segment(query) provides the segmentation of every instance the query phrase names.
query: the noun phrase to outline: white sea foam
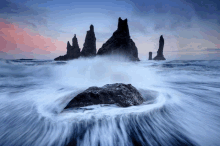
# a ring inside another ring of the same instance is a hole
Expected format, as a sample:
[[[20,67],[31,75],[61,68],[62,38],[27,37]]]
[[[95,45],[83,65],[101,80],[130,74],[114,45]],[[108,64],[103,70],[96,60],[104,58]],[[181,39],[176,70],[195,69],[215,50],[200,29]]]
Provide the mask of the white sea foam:
[[[75,140],[77,145],[130,145],[135,144],[135,140],[131,138],[132,133],[136,133],[136,143],[152,145],[172,145],[172,137],[181,137],[178,133],[187,137],[198,145],[218,145],[220,141],[219,137],[220,133],[219,115],[220,109],[220,88],[219,71],[220,61],[165,61],[159,62],[151,61],[127,62],[122,59],[119,61],[114,58],[97,57],[92,59],[79,59],[70,61],[65,63],[50,61],[33,61],[29,62],[19,61],[10,61],[0,60],[0,112],[1,116],[0,123],[0,145],[63,145]],[[156,99],[149,103],[147,101],[141,105],[124,108],[113,105],[96,105],[90,106],[77,110],[69,110],[63,111],[63,109],[74,96],[91,86],[101,86],[114,83],[122,83],[131,84],[139,90],[145,92]]]

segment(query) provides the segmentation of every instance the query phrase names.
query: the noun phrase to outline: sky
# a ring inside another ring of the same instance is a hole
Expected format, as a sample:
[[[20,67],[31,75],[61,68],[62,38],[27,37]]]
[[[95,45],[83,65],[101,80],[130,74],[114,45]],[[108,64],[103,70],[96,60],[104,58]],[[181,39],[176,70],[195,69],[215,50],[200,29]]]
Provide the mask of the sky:
[[[89,26],[93,23],[95,32],[97,50],[109,39],[117,28],[118,18],[126,19],[127,17],[131,37],[135,43],[138,49],[138,54],[140,59],[147,59],[150,51],[153,52],[153,57],[155,56],[159,46],[159,38],[162,34],[165,40],[164,51],[164,55],[167,60],[220,60],[220,0],[153,0],[149,1],[145,0],[81,0],[1,0],[0,5],[0,58],[5,59],[19,59],[23,58],[42,59],[53,59],[58,56],[66,54],[67,41],[71,42],[75,33],[80,47],[82,50],[85,39],[86,33],[89,29]]]

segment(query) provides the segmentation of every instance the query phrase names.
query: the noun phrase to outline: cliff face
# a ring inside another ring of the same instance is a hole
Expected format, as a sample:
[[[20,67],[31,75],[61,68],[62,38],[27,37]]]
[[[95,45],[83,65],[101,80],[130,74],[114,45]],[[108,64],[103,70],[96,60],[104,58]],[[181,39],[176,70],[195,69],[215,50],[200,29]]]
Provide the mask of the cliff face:
[[[90,30],[88,31],[87,32],[85,40],[84,46],[81,52],[81,56],[84,57],[91,57],[96,55],[96,39],[94,31],[94,27],[92,24],[90,27]]]
[[[67,51],[66,55],[62,56],[60,56],[54,59],[54,60],[58,61],[59,60],[68,60],[75,59],[80,57],[80,49],[78,43],[78,41],[75,34],[72,40],[72,44],[73,46],[70,45],[69,40],[67,43]]]
[[[160,37],[159,44],[159,48],[157,52],[157,56],[153,58],[155,59],[152,60],[166,60],[163,55],[164,39],[162,35]]]
[[[138,52],[137,47],[136,47],[134,42],[133,41],[130,37],[129,30],[128,26],[127,19],[123,20],[120,18],[119,17],[118,23],[118,27],[116,31],[113,34],[111,38],[107,40],[107,42],[103,44],[103,45],[98,51],[97,55],[122,55],[128,58],[133,61],[137,61],[139,60],[138,56]]]

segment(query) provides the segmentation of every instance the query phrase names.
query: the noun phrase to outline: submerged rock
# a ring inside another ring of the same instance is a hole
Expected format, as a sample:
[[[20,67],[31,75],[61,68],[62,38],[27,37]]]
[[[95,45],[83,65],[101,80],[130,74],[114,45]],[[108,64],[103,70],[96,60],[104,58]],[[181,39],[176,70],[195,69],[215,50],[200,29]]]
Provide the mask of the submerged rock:
[[[153,58],[155,59],[152,60],[166,60],[163,55],[164,39],[162,34],[160,37],[159,44],[159,48],[157,52],[157,56]]]
[[[92,24],[90,27],[90,30],[88,31],[87,32],[85,40],[84,46],[81,52],[81,56],[84,57],[91,57],[96,55],[96,39],[94,31],[94,27]]]
[[[68,104],[65,108],[65,109],[72,108],[82,107],[90,105],[105,104],[115,104],[122,107],[127,107],[135,105],[139,105],[143,103],[144,101],[143,97],[142,96],[135,87],[134,87],[130,84],[114,83],[116,84],[108,84],[102,87],[91,87],[74,97]]]
[[[68,60],[75,59],[80,57],[80,49],[78,43],[78,41],[75,34],[72,40],[72,47],[69,42],[68,40],[67,45],[67,54],[63,56],[60,56],[54,59],[54,60],[58,61],[59,60]]]
[[[128,26],[127,19],[123,20],[119,17],[118,23],[118,27],[116,31],[113,34],[111,38],[107,40],[107,42],[103,44],[103,45],[98,51],[97,55],[122,55],[128,58],[133,61],[139,61],[138,55],[138,51],[136,46],[132,39],[130,37],[129,30]]]

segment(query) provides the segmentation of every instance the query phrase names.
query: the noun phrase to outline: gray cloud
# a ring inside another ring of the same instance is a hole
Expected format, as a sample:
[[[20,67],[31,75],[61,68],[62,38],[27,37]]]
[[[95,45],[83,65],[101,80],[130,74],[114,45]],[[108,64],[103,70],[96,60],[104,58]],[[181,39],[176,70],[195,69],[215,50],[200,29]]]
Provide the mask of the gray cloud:
[[[96,38],[98,43],[99,42],[103,42],[107,40],[111,37],[113,33],[107,33],[99,32],[95,32]]]
[[[220,1],[218,0],[204,0],[200,1],[196,0],[182,0],[185,2],[192,6],[192,7],[195,11],[196,15],[202,19],[208,19],[206,20],[212,19],[216,19],[219,24],[220,24]]]
[[[146,26],[137,21],[131,21],[133,22],[129,22],[129,27],[131,28],[128,28],[132,31],[144,34],[148,33],[147,32]]]
[[[202,50],[197,50],[193,48],[187,48],[185,49],[180,50],[166,51],[166,50],[163,52],[197,52]]]
[[[208,48],[203,51],[214,52],[220,52],[220,48]]]
[[[219,0],[213,1],[205,0],[201,1],[195,0],[178,0],[174,1],[170,0],[156,0],[152,1],[134,0],[127,0],[126,2],[131,4],[133,7],[134,14],[141,17],[151,18],[155,25],[154,28],[156,30],[164,29],[173,30],[177,28],[177,27],[190,28],[192,24],[191,23],[192,19],[197,16],[201,19],[210,20],[217,20],[220,25],[220,2]]]
[[[13,2],[10,0],[1,0],[0,11],[0,16],[5,19],[12,18],[12,17],[16,20],[14,21],[19,21],[35,28],[37,27],[36,23],[42,25],[40,24],[46,25],[47,23],[46,14],[48,11],[47,9],[43,8],[41,8],[30,6],[25,5],[26,0],[20,1],[19,3]]]

